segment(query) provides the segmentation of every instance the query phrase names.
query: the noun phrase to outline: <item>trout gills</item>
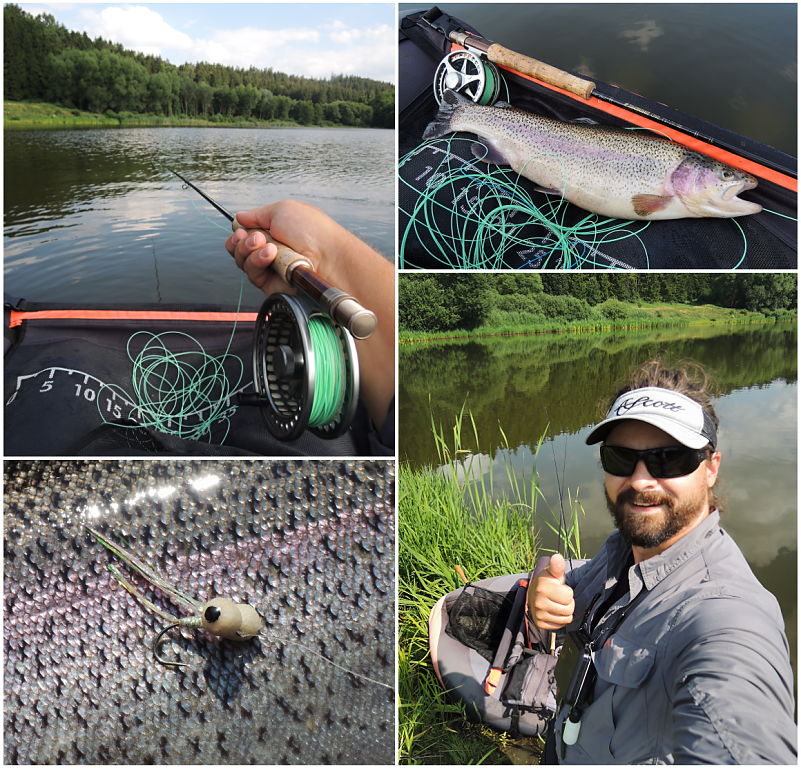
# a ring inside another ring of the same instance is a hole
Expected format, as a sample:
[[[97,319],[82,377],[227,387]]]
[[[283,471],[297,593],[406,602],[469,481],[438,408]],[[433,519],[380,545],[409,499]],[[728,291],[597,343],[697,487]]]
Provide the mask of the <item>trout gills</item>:
[[[640,220],[741,216],[761,212],[761,205],[737,198],[738,193],[757,187],[757,180],[750,175],[662,138],[617,128],[563,122],[529,113],[500,101],[493,107],[477,105],[457,92],[446,91],[437,116],[427,127],[423,136],[424,140],[436,139],[452,132],[462,131],[476,134],[481,141],[472,145],[473,154],[484,162],[511,166],[514,170],[535,183],[539,191],[559,195],[587,211],[614,218]]]
[[[4,462],[4,590],[4,764],[385,764],[394,762],[395,707],[394,596],[394,465],[388,462],[172,461]],[[87,531],[86,524],[124,551],[133,553],[185,594],[204,602],[220,596],[256,609],[264,625],[256,637],[235,641],[215,637],[203,630],[173,630],[160,645],[160,656],[190,665],[174,669],[155,661],[153,639],[167,623],[122,586],[111,567],[163,612],[184,617],[188,612]]]

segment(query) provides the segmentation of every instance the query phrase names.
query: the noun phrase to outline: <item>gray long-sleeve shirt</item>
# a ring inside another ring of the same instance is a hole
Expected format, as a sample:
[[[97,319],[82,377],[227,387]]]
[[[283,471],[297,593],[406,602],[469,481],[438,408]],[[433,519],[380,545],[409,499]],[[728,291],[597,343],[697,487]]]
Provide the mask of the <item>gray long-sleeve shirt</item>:
[[[760,585],[733,539],[719,527],[719,514],[714,512],[668,550],[628,569],[629,593],[608,610],[593,631],[594,638],[611,626],[615,614],[647,587],[648,592],[593,657],[598,674],[593,703],[584,711],[577,743],[566,747],[565,764],[651,764],[684,763],[729,764],[797,764],[796,726],[793,719],[793,679],[782,617],[776,598]],[[576,629],[588,608],[594,614],[611,594],[632,550],[615,531],[592,560],[566,575],[567,584],[574,589],[576,609],[570,629]],[[557,754],[561,753],[562,722],[567,713],[562,709],[556,721]]]

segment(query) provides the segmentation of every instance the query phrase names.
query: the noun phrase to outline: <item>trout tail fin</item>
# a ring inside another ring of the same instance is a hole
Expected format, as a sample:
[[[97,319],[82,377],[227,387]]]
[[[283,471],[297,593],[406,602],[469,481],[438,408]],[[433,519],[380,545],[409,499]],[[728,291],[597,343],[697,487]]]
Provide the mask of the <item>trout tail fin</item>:
[[[454,113],[458,107],[472,104],[472,102],[460,94],[451,90],[445,90],[443,96],[443,101],[435,118],[426,128],[423,135],[423,140],[430,140],[439,138],[454,131],[451,125]]]

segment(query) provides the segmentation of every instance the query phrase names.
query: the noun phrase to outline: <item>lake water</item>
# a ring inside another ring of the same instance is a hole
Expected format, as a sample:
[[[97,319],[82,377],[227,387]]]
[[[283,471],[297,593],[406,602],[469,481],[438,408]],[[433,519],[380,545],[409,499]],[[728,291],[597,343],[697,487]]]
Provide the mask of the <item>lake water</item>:
[[[705,365],[713,373],[722,394],[715,407],[721,422],[719,446],[722,454],[720,485],[724,501],[723,527],[734,537],[760,581],[777,596],[785,616],[795,666],[797,627],[797,325],[790,323],[747,326],[699,327],[611,333],[567,333],[495,338],[443,343],[401,345],[399,353],[399,457],[415,467],[438,465],[430,418],[448,434],[464,403],[463,442],[474,458],[475,475],[489,481],[491,464],[496,497],[510,490],[505,467],[510,463],[519,479],[530,479],[538,440],[551,425],[536,466],[541,489],[552,510],[559,511],[556,471],[573,497],[577,494],[587,513],[581,521],[582,549],[591,557],[614,528],[603,500],[603,475],[596,447],[583,444],[591,426],[599,421],[598,402],[615,391],[615,385],[632,367],[664,350],[672,360],[693,359]],[[537,520],[544,547],[556,547],[556,538]],[[550,518],[547,505],[540,499],[536,513]],[[468,410],[475,421],[479,444],[475,443]]]
[[[795,155],[797,151],[797,5],[793,3],[637,3],[445,3],[436,4],[443,10],[475,28],[481,35],[512,50],[623,88]],[[420,3],[400,3],[400,11],[425,7]]]
[[[162,167],[168,164],[233,213],[288,198],[312,203],[389,258],[394,256],[395,189],[394,184],[395,133],[389,130],[304,128],[288,129],[190,128],[155,127],[4,131],[4,276],[6,293],[32,301],[75,302],[181,302],[236,303],[242,277],[222,245],[230,231],[229,221]],[[243,303],[259,305],[264,295],[246,282]]]

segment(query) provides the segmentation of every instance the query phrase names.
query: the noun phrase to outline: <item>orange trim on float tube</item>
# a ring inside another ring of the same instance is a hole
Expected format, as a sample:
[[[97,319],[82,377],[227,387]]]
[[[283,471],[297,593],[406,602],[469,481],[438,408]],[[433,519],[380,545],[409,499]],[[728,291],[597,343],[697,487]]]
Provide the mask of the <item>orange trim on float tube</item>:
[[[131,311],[123,310],[47,310],[26,312],[11,310],[9,327],[17,327],[25,320],[50,319],[124,320],[147,320],[229,322],[237,320],[241,322],[255,322],[258,317],[258,313],[212,312]]]
[[[502,65],[500,68],[549,89],[565,95],[582,104],[589,104],[605,113],[619,117],[631,123],[663,135],[681,145],[748,173],[770,181],[797,194],[798,181],[793,178],[698,139],[694,138],[686,133],[676,130],[631,111],[592,96],[586,99]]]

